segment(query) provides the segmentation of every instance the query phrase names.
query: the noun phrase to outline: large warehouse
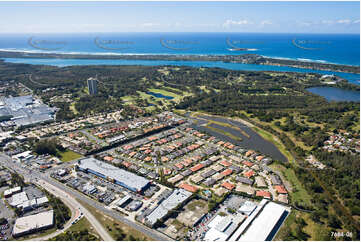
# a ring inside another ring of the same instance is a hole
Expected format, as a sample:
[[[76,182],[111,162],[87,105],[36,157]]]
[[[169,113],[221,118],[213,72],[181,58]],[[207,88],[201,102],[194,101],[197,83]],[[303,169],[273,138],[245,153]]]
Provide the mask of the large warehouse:
[[[124,187],[132,191],[136,192],[140,192],[148,188],[150,184],[150,180],[147,179],[130,172],[124,170],[104,162],[98,160],[94,158],[86,158],[79,161],[77,168],[81,171],[94,174],[95,175],[114,182],[114,183]]]
[[[43,103],[39,100],[35,99],[30,95],[27,96],[12,97],[6,98],[4,97],[0,98],[0,117],[7,117],[11,119],[10,122],[17,126],[25,126],[39,123],[43,122],[54,121],[54,114],[56,110],[55,108],[52,108]]]
[[[54,224],[54,215],[53,210],[49,210],[49,211],[44,212],[33,215],[18,218],[15,222],[12,233],[13,237],[17,237],[36,232],[49,228],[51,228]]]

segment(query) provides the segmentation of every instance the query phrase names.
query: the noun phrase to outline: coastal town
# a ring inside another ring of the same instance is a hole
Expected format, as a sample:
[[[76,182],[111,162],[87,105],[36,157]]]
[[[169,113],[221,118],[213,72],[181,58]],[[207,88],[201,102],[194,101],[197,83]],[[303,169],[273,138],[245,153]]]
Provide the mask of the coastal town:
[[[60,102],[72,105],[76,100],[72,95],[62,94],[49,98],[50,93],[62,93],[62,88],[45,88],[35,93],[25,85],[6,80],[0,90],[2,95],[0,101],[0,145],[3,153],[0,157],[2,167],[0,173],[2,196],[1,205],[1,240],[40,238],[46,239],[62,237],[74,226],[80,226],[87,221],[93,229],[92,233],[82,231],[87,239],[109,239],[122,240],[126,236],[123,232],[113,233],[109,223],[105,229],[94,217],[104,216],[103,223],[109,220],[120,222],[152,239],[160,240],[241,241],[255,240],[260,241],[273,240],[292,213],[301,211],[308,214],[311,210],[303,202],[304,197],[297,198],[298,191],[292,178],[282,167],[287,167],[287,157],[275,145],[258,134],[248,122],[201,113],[167,108],[163,105],[171,105],[175,89],[159,93],[162,89],[152,89],[144,94],[152,97],[144,108],[144,102],[131,102],[124,100],[125,107],[114,110],[78,116],[67,120],[58,119],[62,110],[56,106]],[[352,155],[359,154],[359,136],[349,130],[336,130],[323,140],[321,149],[330,152],[342,152]],[[330,164],[320,161],[316,152],[305,159],[304,169],[318,171],[335,170]],[[88,78],[86,96],[95,97],[101,84],[96,78]],[[147,238],[135,234],[127,240]],[[162,104],[164,110],[154,108]],[[92,213],[93,208],[97,208],[98,214]]]
[[[1,172],[2,188],[2,203],[4,218],[1,238],[7,240],[22,238],[53,230],[54,226],[60,228],[65,225],[66,221],[57,221],[60,217],[54,204],[51,192],[40,186],[39,181],[44,176],[56,182],[59,187],[67,187],[90,200],[97,201],[105,209],[126,217],[130,221],[155,230],[167,238],[178,240],[239,240],[252,238],[252,230],[263,228],[258,238],[264,240],[273,238],[291,210],[288,195],[292,188],[279,172],[269,167],[273,160],[270,156],[231,143],[197,129],[193,120],[181,115],[167,111],[148,117],[124,117],[123,110],[74,119],[67,122],[55,122],[56,109],[49,107],[30,93],[26,87],[22,86],[26,95],[13,97],[2,98],[0,111],[3,118],[1,122],[1,147],[11,166],[4,163]],[[48,153],[39,154],[31,148],[33,140],[56,140],[62,155],[56,155]],[[17,84],[9,82],[5,85],[3,93]],[[79,214],[70,224],[75,224],[83,217]],[[12,167],[19,167],[24,173],[17,175],[21,170]]]

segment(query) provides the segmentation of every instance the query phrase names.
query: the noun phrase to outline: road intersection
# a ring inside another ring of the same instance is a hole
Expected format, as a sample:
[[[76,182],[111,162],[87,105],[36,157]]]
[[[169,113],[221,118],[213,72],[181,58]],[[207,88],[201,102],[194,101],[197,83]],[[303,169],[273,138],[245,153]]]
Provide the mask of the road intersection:
[[[96,209],[100,211],[106,215],[123,223],[139,231],[154,240],[163,241],[170,240],[167,236],[155,230],[153,230],[139,223],[131,221],[113,210],[110,210],[100,203],[88,197],[53,179],[47,173],[43,173],[25,168],[16,163],[8,156],[2,153],[0,155],[0,163],[9,169],[23,176],[25,181],[36,183],[40,184],[40,186],[47,190],[50,189],[50,192],[61,191],[62,197],[67,199],[66,200],[70,203],[74,204],[75,207],[79,208],[85,215],[86,209],[82,206],[75,206],[75,204],[81,204],[77,201],[83,202]],[[90,212],[86,215],[90,223],[92,219],[96,221],[100,224],[92,224],[97,231],[102,237],[105,241],[106,239],[112,240],[101,230],[105,228],[94,218],[89,217]]]

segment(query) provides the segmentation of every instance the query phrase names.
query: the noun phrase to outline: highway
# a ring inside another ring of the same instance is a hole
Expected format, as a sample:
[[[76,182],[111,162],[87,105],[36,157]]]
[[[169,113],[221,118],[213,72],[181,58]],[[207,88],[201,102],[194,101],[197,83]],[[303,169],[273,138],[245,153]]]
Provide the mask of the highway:
[[[38,179],[38,181],[46,182],[45,184],[51,185],[59,189],[75,200],[77,199],[88,204],[89,205],[102,212],[106,215],[115,219],[139,231],[154,240],[160,241],[164,241],[171,240],[167,236],[155,230],[149,228],[139,223],[134,222],[129,220],[115,211],[107,209],[104,205],[90,198],[83,194],[72,189],[64,184],[56,181],[50,177],[46,174],[33,170],[29,170],[22,168],[17,164],[12,161],[11,157],[10,157],[2,153],[0,155],[0,164],[1,164],[16,172],[24,177],[25,181],[30,181],[35,183]]]
[[[104,241],[114,241],[114,240],[109,234],[107,231],[93,215],[75,199],[70,196],[65,192],[59,188],[52,185],[42,180],[38,180],[37,184],[56,195],[65,202],[66,205],[72,208],[77,211],[79,212],[74,214],[75,220],[82,212],[84,215],[93,227],[98,233]],[[65,225],[63,230],[59,232],[59,234],[67,229]],[[43,239],[47,240],[52,237],[47,236],[49,237],[45,238]],[[71,222],[70,224],[68,227],[71,227]],[[37,238],[37,240],[43,240],[41,239]]]
[[[37,241],[46,241],[64,232],[71,227],[72,224],[81,213],[80,209],[75,206],[62,198],[60,199],[68,206],[71,211],[71,217],[67,223],[63,226],[63,229],[59,230],[59,229],[52,233],[41,237],[37,237],[30,240]],[[56,196],[58,196],[58,193],[47,188],[45,188],[46,190]]]

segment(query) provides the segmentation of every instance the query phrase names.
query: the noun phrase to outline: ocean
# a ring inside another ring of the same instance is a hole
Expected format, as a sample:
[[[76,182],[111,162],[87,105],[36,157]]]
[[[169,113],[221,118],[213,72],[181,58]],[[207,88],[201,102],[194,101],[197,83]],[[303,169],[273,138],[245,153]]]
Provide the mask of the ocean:
[[[108,33],[89,33],[85,34],[0,34],[0,50],[13,51],[65,53],[100,54],[110,54],[114,55],[125,54],[184,54],[207,55],[224,55],[257,54],[268,57],[330,63],[353,65],[360,66],[360,36],[355,34],[276,34],[254,33]],[[352,83],[359,84],[359,75],[346,73],[319,71],[297,68],[240,64],[217,62],[156,61],[113,60],[98,60],[36,59],[16,59],[10,58],[5,61],[21,63],[57,65],[58,66],[100,64],[129,65],[133,64],[146,65],[185,65],[194,66],[217,67],[240,70],[264,70],[310,72],[315,72],[323,74],[336,74],[348,80]]]

